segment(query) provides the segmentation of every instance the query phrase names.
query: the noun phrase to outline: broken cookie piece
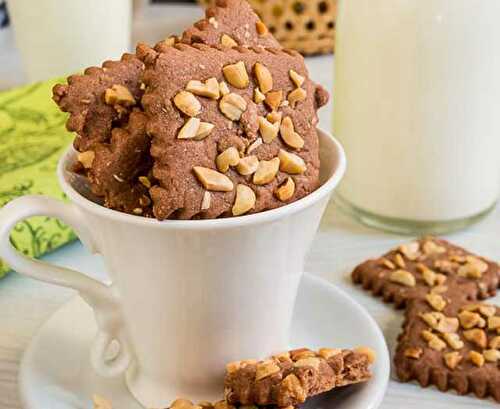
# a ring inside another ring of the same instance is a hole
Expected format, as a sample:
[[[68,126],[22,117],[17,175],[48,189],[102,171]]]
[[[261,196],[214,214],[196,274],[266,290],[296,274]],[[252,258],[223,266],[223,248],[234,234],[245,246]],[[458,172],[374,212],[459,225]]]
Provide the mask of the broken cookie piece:
[[[268,360],[256,362],[251,360],[234,362],[227,365],[227,369],[225,381],[225,398],[228,403],[234,405],[275,405],[279,407],[294,406],[304,402],[308,398],[331,390],[338,387],[366,381],[371,377],[369,366],[375,359],[373,351],[368,348],[361,348],[354,350],[321,348],[318,352],[305,348],[301,348],[273,356]]]
[[[356,267],[352,273],[352,280],[377,296],[381,296],[385,302],[393,302],[397,308],[403,307],[408,300],[426,297],[429,289],[455,284],[462,286],[463,294],[471,300],[482,299],[495,295],[499,282],[499,265],[444,240],[431,237],[425,237],[418,240],[401,245],[378,258],[369,260]]]
[[[405,314],[405,320],[394,360],[398,377],[403,381],[417,380],[423,387],[434,385],[441,391],[455,389],[460,395],[472,393],[481,398],[491,395],[495,400],[500,401],[500,309],[493,305],[463,300],[460,287],[455,287],[439,295],[447,302],[443,308],[437,308],[426,300],[418,299],[410,301]]]

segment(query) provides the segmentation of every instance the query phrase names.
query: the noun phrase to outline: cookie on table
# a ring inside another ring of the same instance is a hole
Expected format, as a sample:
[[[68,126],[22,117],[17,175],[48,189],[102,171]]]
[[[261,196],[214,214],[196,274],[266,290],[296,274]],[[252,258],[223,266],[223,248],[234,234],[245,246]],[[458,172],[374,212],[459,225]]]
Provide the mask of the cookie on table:
[[[153,175],[157,183],[150,189],[156,219],[174,218],[184,219],[242,215],[275,208],[302,198],[316,189],[319,183],[319,151],[316,127],[318,120],[316,112],[323,100],[322,91],[309,79],[303,57],[297,52],[286,50],[236,47],[232,48],[178,44],[174,46],[153,49],[144,45],[138,47],[137,55],[147,64],[143,79],[147,88],[142,100],[144,109],[149,118],[147,131],[153,137],[151,152],[154,160]]]
[[[416,241],[402,245],[379,258],[369,260],[356,267],[352,273],[352,280],[377,296],[381,296],[385,302],[393,302],[397,308],[404,307],[407,301],[411,299],[424,297],[430,288],[441,285],[447,285],[453,283],[463,286],[463,291],[470,300],[482,299],[495,295],[499,282],[499,265],[483,257],[478,256],[444,240],[431,237],[425,237]]]
[[[440,294],[429,292],[426,299],[418,299],[410,302],[405,314],[405,321],[394,359],[397,375],[403,381],[417,380],[421,386],[435,385],[441,391],[454,389],[460,394],[473,393],[481,398],[490,395],[500,403],[500,309],[496,306],[484,303],[466,301],[459,286]]]
[[[285,407],[298,405],[313,396],[329,391],[334,388],[367,381],[371,377],[370,366],[375,358],[373,351],[368,348],[360,348],[356,350],[336,349],[323,348],[316,352],[306,348],[302,348],[274,356],[268,360],[258,362],[253,360],[239,361],[228,364],[224,385],[225,389],[225,399],[229,404],[252,405],[275,405],[279,407]]]
[[[281,48],[280,44],[269,31],[265,25],[259,18],[248,3],[244,0],[217,0],[214,6],[207,9],[205,14],[205,18],[197,22],[183,33],[180,41],[187,44],[201,43],[212,45],[219,45],[228,47],[241,46],[245,46],[252,47],[257,46],[271,48]]]

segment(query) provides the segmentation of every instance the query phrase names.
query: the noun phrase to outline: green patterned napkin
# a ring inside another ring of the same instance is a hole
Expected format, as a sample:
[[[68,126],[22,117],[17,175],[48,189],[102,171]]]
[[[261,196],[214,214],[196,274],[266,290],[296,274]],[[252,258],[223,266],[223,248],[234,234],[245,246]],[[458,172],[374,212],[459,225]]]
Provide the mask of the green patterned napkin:
[[[64,80],[58,79],[34,84],[0,93],[0,207],[18,197],[29,194],[42,194],[62,199],[64,195],[58,185],[56,174],[57,161],[74,137],[65,128],[66,115],[60,112],[51,98],[53,85]],[[11,242],[23,253],[32,257],[38,257],[76,238],[73,231],[57,220],[46,217],[34,217],[18,224],[11,234]],[[10,268],[0,258],[0,277],[4,276]]]

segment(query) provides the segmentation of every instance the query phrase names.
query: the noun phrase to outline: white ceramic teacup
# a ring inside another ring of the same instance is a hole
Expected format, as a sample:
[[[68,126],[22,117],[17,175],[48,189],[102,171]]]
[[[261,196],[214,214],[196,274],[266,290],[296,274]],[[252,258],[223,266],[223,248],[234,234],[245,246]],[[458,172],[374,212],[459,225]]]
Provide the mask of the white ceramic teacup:
[[[26,196],[10,202],[0,212],[0,256],[19,272],[40,280],[76,289],[94,309],[99,331],[91,351],[92,365],[103,376],[115,376],[127,372],[128,389],[145,407],[166,407],[175,397],[188,397],[195,400],[213,400],[222,397],[222,380],[226,362],[247,358],[261,358],[287,349],[292,313],[305,258],[330,195],[342,177],[345,169],[345,157],[342,147],[325,132],[319,131],[321,163],[321,187],[303,199],[277,209],[247,216],[214,220],[160,221],[126,214],[105,208],[85,198],[73,187],[73,174],[67,171],[77,154],[71,148],[60,161],[58,171],[60,184],[70,200],[70,205],[44,196]],[[9,233],[17,222],[34,215],[54,216],[72,226],[82,241],[91,251],[102,255],[113,284],[109,286],[74,271],[27,258],[15,250],[9,240]],[[119,351],[113,359],[106,359],[109,346],[114,341],[120,345]]]

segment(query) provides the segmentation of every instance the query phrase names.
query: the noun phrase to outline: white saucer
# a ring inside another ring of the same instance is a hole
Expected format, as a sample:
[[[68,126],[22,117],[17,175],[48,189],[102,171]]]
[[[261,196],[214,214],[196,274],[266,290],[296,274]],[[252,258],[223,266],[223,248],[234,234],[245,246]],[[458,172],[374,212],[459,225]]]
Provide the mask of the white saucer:
[[[93,313],[80,297],[76,297],[57,312],[42,327],[26,351],[21,364],[19,379],[20,395],[24,409],[91,409],[91,395],[96,393],[111,400],[115,409],[141,409],[139,405],[128,392],[123,378],[111,379],[101,378],[92,371],[89,361],[89,347],[96,330]],[[365,409],[375,409],[380,405],[386,390],[390,372],[389,354],[382,333],[376,323],[361,306],[339,289],[323,280],[306,274],[301,283],[292,326],[292,347],[307,346],[313,348],[328,346],[349,348],[362,345],[372,347],[378,357],[373,369],[374,376],[368,383],[344,388],[309,401],[306,408]]]

